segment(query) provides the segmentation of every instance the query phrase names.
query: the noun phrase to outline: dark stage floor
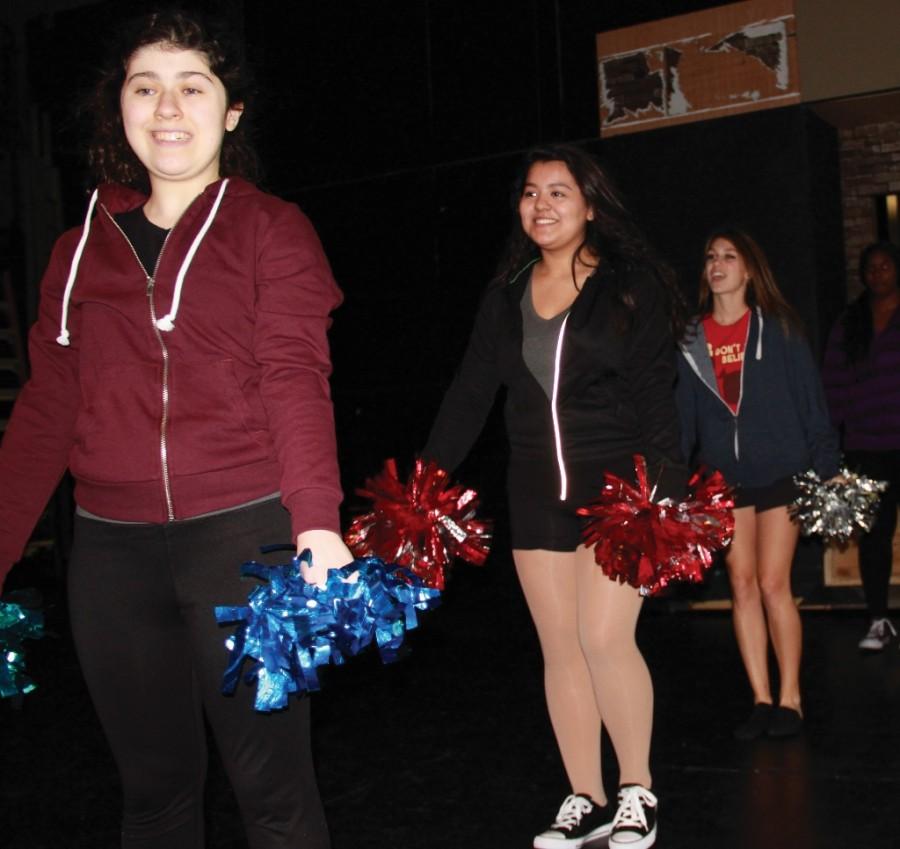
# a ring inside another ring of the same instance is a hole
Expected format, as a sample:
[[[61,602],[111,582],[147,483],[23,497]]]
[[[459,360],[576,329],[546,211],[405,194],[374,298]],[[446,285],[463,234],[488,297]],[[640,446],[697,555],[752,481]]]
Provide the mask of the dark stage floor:
[[[440,609],[424,615],[409,657],[393,667],[382,667],[372,654],[324,674],[325,690],[313,697],[318,769],[336,849],[475,849],[528,849],[534,832],[544,828],[567,790],[544,707],[538,647],[508,559],[498,551],[487,570],[460,567]],[[861,657],[854,648],[864,628],[861,612],[804,612],[806,736],[786,742],[735,743],[730,730],[751,707],[727,613],[672,612],[674,606],[658,601],[647,605],[638,633],[655,678],[657,704],[652,766],[661,806],[659,849],[817,849],[900,846],[895,807],[900,796],[900,652],[895,644],[881,656]],[[9,849],[101,849],[116,846],[119,797],[116,776],[75,663],[61,603],[53,604],[51,585],[49,619],[59,636],[31,644],[28,666],[40,686],[17,711],[2,703],[1,845]],[[230,791],[215,763],[209,781],[209,845],[218,849],[245,847]],[[615,787],[615,774],[609,757],[609,788]]]

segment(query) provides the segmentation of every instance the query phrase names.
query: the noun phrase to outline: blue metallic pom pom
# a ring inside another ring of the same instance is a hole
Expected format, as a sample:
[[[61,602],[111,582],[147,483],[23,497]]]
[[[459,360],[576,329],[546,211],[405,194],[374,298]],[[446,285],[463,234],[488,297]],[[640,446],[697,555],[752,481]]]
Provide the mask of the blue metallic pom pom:
[[[0,602],[0,656],[3,660],[0,664],[0,697],[6,698],[29,693],[35,689],[37,685],[24,673],[25,659],[22,643],[24,639],[35,639],[43,636],[43,616],[41,612],[28,609],[13,603]]]
[[[267,582],[250,591],[247,607],[217,606],[214,613],[219,624],[244,622],[226,642],[231,658],[223,678],[222,693],[234,694],[246,658],[253,662],[243,676],[248,685],[256,681],[255,709],[264,712],[285,708],[290,694],[320,690],[317,668],[329,663],[340,664],[375,641],[384,663],[395,661],[406,632],[418,626],[416,611],[437,607],[441,591],[427,586],[408,569],[386,564],[376,557],[360,558],[341,568],[329,570],[325,588],[306,583],[301,574],[301,562],[312,563],[308,549],[288,563],[269,567],[254,561],[242,565],[241,573]]]

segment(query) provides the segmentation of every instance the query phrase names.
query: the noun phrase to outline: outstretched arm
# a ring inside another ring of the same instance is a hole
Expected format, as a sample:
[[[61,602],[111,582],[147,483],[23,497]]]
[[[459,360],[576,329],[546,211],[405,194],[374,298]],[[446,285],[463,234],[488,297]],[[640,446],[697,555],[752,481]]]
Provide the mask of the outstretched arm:
[[[266,221],[258,240],[256,327],[254,333],[254,355],[262,370],[260,389],[281,468],[281,499],[291,515],[293,533],[299,552],[308,547],[312,551],[314,580],[319,580],[329,568],[343,566],[353,558],[341,539],[338,508],[341,501],[333,411],[329,383],[331,364],[327,335],[331,311],[341,303],[341,296],[313,226],[296,207],[285,205],[278,215]]]
[[[71,344],[66,348],[57,344],[62,296],[70,259],[80,232],[72,230],[57,241],[41,285],[41,296],[38,319],[29,336],[31,376],[19,395],[0,446],[0,588],[9,569],[21,557],[28,538],[66,469],[74,438],[75,425],[81,401],[78,371],[80,334],[78,309],[70,313]]]
[[[477,438],[492,407],[500,382],[497,348],[498,318],[503,305],[501,290],[495,289],[488,292],[481,305],[462,362],[443,400],[423,452],[425,458],[436,462],[450,473],[462,462]]]

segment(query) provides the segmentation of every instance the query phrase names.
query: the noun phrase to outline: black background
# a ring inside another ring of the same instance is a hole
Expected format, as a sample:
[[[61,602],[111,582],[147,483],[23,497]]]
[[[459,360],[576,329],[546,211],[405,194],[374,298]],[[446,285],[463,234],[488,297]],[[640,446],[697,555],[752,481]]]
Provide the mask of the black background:
[[[344,476],[348,491],[390,454],[406,460],[420,447],[467,337],[473,313],[511,222],[509,186],[522,150],[538,142],[580,140],[599,156],[618,182],[644,231],[678,272],[690,302],[694,300],[705,233],[720,222],[741,223],[762,242],[788,299],[799,309],[817,352],[845,294],[836,132],[803,105],[599,140],[595,32],[717,5],[707,2],[598,2],[594,0],[530,0],[499,2],[396,0],[389,2],[253,2],[193,3],[225,13],[245,35],[258,89],[245,114],[253,123],[269,190],[299,203],[317,226],[346,298],[333,327],[334,391]],[[57,162],[62,166],[66,222],[80,221],[86,188],[74,94],[90,82],[109,32],[145,5],[132,2],[104,2],[33,20],[28,29],[29,81],[34,100],[52,116]],[[485,474],[482,452],[503,451],[496,416],[469,465],[476,480]]]

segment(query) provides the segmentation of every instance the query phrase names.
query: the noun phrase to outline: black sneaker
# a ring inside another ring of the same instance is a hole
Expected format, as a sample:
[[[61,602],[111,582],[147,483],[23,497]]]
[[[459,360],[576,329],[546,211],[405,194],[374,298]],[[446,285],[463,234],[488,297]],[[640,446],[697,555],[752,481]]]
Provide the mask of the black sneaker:
[[[620,787],[618,795],[619,806],[613,821],[609,847],[625,847],[629,849],[645,849],[654,845],[657,831],[657,813],[658,801],[654,794],[646,788],[637,784],[627,784]]]
[[[574,794],[566,797],[556,816],[554,823],[545,831],[535,837],[533,843],[534,849],[580,849],[586,842],[608,835],[612,827],[610,805],[600,807],[587,794]]]
[[[757,739],[767,733],[771,720],[773,709],[773,704],[760,702],[755,704],[749,718],[735,729],[734,736],[737,740],[746,741]]]
[[[803,728],[803,719],[799,711],[783,706],[778,706],[773,709],[770,722],[767,732],[768,736],[774,738],[783,738],[795,736],[801,732]]]

